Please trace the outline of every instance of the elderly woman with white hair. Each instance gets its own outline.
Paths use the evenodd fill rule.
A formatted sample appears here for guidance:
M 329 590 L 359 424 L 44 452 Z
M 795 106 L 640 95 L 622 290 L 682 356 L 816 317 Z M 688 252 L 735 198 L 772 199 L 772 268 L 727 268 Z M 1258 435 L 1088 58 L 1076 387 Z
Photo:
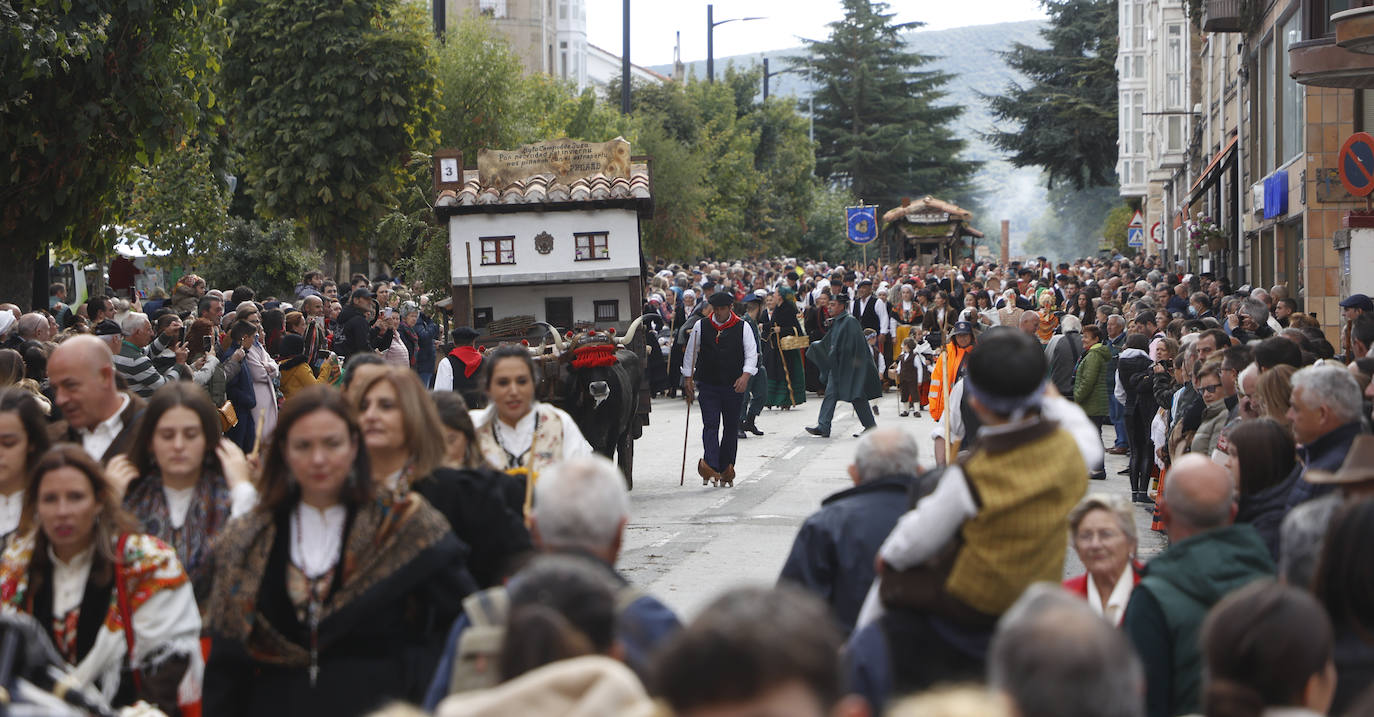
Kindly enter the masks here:
M 1072 397 L 1074 388 L 1074 371 L 1084 352 L 1080 320 L 1071 314 L 1065 314 L 1060 321 L 1060 333 L 1051 336 L 1044 349 L 1050 368 L 1050 380 L 1064 397 Z
M 1140 581 L 1143 565 L 1135 559 L 1138 543 L 1133 507 L 1121 498 L 1101 493 L 1091 493 L 1083 498 L 1069 514 L 1070 542 L 1086 569 L 1085 573 L 1064 581 L 1063 587 L 1087 600 L 1093 610 L 1114 625 L 1120 625 L 1133 588 Z

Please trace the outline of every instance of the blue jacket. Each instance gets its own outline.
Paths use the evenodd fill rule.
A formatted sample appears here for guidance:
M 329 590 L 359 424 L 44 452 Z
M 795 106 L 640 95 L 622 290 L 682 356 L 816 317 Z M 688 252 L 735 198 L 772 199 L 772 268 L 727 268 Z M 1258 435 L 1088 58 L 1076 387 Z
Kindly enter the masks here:
M 414 369 L 417 374 L 432 374 L 436 371 L 435 341 L 439 331 L 438 325 L 420 312 L 416 323 L 413 328 L 417 341 Z
M 1335 471 L 1339 470 L 1354 440 L 1362 431 L 1362 425 L 1358 420 L 1344 425 L 1331 431 L 1308 444 L 1298 447 L 1298 454 L 1302 462 L 1300 468 L 1303 476 L 1294 484 L 1288 497 L 1287 506 L 1289 510 L 1299 504 L 1328 492 L 1334 486 L 1328 485 L 1315 485 L 1307 482 L 1304 477 L 1308 471 Z
M 780 575 L 780 581 L 792 581 L 821 597 L 830 607 L 831 613 L 846 633 L 852 631 L 866 595 L 875 578 L 874 558 L 879 548 L 910 503 L 907 496 L 912 476 L 899 475 L 879 478 L 829 496 L 822 503 L 821 509 L 807 518 L 800 528 Z
M 682 627 L 672 610 L 650 595 L 641 595 L 622 610 L 617 617 L 616 636 L 625 649 L 625 663 L 643 679 L 647 679 L 649 659 L 654 649 Z M 423 709 L 432 713 L 448 694 L 460 637 L 470 624 L 468 617 L 465 613 L 455 622 L 450 630 L 433 677 L 424 698 Z M 625 586 L 629 582 L 607 566 L 617 581 Z
M 238 419 L 237 424 L 225 432 L 224 436 L 233 442 L 246 452 L 251 452 L 256 438 L 256 427 L 252 412 L 257 404 L 250 371 L 245 366 L 230 380 L 225 383 L 226 397 L 233 405 Z M 231 346 L 220 352 L 219 359 L 222 366 L 238 347 Z

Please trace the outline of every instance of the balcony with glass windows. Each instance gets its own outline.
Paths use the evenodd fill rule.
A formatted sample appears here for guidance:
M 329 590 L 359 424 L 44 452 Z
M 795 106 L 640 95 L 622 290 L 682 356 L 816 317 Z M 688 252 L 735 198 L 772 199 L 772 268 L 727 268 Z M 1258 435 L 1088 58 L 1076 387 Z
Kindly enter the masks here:
M 1304 38 L 1289 45 L 1290 75 L 1300 84 L 1324 87 L 1363 89 L 1374 89 L 1374 8 L 1368 7 L 1369 0 L 1304 0 L 1301 5 L 1306 19 Z M 1362 5 L 1355 8 L 1348 8 L 1352 4 Z

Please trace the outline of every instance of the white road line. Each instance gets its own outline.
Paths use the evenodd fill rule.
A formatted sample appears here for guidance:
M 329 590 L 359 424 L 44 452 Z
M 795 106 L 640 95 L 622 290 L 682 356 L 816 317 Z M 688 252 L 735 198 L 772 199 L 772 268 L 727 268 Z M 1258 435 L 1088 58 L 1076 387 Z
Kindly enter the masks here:
M 652 543 L 647 547 L 650 549 L 655 549 L 660 548 L 670 542 L 681 534 L 681 530 L 670 535 Z
M 803 450 L 803 446 L 796 446 L 781 457 L 781 460 L 789 460 L 794 457 L 798 454 Z

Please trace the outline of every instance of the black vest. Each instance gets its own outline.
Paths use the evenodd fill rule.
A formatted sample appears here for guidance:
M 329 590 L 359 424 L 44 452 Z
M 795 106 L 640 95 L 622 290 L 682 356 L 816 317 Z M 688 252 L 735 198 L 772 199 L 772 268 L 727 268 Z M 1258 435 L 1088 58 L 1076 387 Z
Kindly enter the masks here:
M 720 386 L 731 386 L 744 371 L 745 357 L 743 345 L 743 332 L 747 329 L 743 319 L 731 327 L 718 332 L 711 320 L 708 316 L 699 322 L 701 330 L 695 369 L 693 375 L 697 382 Z
M 875 330 L 879 330 L 881 326 L 881 320 L 876 309 L 877 300 L 876 296 L 871 295 L 866 299 L 855 299 L 853 303 L 852 312 L 860 321 L 862 327 Z M 869 302 L 864 307 L 864 301 Z

